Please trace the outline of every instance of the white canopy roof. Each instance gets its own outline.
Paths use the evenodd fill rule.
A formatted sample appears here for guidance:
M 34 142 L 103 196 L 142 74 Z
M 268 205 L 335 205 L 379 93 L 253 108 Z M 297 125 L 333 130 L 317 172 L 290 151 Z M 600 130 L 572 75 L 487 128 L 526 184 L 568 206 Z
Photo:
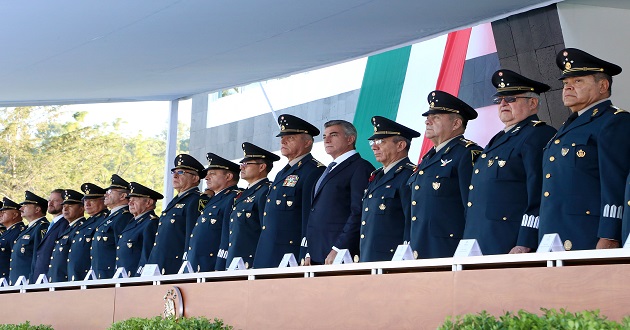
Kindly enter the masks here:
M 463 28 L 472 26 L 557 2 L 562 0 L 423 0 L 322 0 L 318 1 L 266 0 L 219 1 L 215 0 L 135 0 L 131 1 L 65 0 L 51 1 L 35 0 L 31 1 L 4 1 L 0 3 L 1 27 L 0 44 L 3 48 L 0 60 L 0 106 L 60 104 L 143 100 L 172 100 L 203 92 L 213 91 L 317 68 L 380 52 Z

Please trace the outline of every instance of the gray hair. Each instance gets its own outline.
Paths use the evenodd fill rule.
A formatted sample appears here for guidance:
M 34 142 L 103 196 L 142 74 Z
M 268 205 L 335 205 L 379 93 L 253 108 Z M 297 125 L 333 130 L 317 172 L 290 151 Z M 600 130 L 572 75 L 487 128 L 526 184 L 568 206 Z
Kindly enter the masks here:
M 330 120 L 324 124 L 324 128 L 328 128 L 329 127 L 338 125 L 341 126 L 346 136 L 354 136 L 355 140 L 353 147 L 356 147 L 357 133 L 357 131 L 353 124 L 347 121 L 343 120 Z

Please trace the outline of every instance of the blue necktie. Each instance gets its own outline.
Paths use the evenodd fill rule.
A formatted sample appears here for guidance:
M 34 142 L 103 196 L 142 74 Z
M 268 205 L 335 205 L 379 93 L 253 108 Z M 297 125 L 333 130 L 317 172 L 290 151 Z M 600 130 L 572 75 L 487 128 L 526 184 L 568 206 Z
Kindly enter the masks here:
M 317 194 L 320 188 L 320 186 L 323 180 L 329 173 L 333 167 L 337 165 L 337 163 L 335 162 L 331 162 L 320 177 L 316 184 L 315 190 L 315 194 Z

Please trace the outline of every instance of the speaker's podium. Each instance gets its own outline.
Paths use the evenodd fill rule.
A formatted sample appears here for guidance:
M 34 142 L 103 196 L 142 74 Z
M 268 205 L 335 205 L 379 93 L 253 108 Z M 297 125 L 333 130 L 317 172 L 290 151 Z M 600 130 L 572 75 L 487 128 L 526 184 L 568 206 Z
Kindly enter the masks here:
M 118 276 L 112 279 L 96 279 L 59 283 L 22 283 L 0 286 L 0 304 L 3 308 L 3 323 L 51 324 L 56 329 L 106 329 L 112 322 L 134 317 L 151 317 L 162 315 L 168 308 L 177 315 L 219 318 L 238 329 L 290 329 L 298 327 L 308 329 L 336 328 L 359 329 L 389 328 L 404 329 L 435 329 L 447 316 L 486 311 L 496 314 L 523 309 L 537 313 L 542 308 L 565 308 L 571 311 L 598 309 L 610 319 L 619 320 L 628 313 L 624 303 L 630 300 L 630 288 L 627 284 L 627 275 L 630 271 L 630 249 L 625 248 L 606 250 L 562 251 L 554 238 L 550 238 L 545 246 L 536 253 L 508 255 L 483 255 L 475 243 L 463 242 L 462 248 L 453 258 L 415 259 L 407 246 L 399 247 L 395 261 L 362 263 L 346 262 L 332 265 L 298 266 L 287 257 L 283 267 L 263 269 L 249 269 L 237 267 L 229 271 L 196 273 L 186 266 L 181 274 L 134 277 Z M 67 316 L 68 307 L 72 309 L 72 317 Z

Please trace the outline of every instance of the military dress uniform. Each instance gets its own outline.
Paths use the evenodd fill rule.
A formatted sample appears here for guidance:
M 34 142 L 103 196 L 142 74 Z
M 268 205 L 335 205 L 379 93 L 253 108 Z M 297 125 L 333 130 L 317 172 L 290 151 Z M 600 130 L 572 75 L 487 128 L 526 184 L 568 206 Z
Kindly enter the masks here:
M 543 158 L 543 194 L 540 210 L 539 240 L 547 233 L 558 233 L 566 250 L 594 249 L 600 237 L 621 241 L 621 223 L 624 201 L 624 187 L 627 175 L 630 170 L 630 141 L 627 137 L 630 130 L 630 114 L 613 106 L 611 100 L 603 100 L 586 109 L 579 116 L 573 115 L 560 127 L 555 137 L 546 145 Z M 563 77 L 581 76 L 602 71 L 612 76 L 621 72 L 621 68 L 576 49 L 565 49 L 558 54 L 557 64 L 563 70 Z
M 7 229 L 0 236 L 0 278 L 10 279 L 9 278 L 10 263 L 11 257 L 11 252 L 16 239 L 20 234 L 27 226 L 21 221 L 12 225 Z
M 226 229 L 223 230 L 222 239 L 220 250 L 220 257 L 217 261 L 217 265 L 216 270 L 227 269 L 230 265 L 233 258 L 238 257 L 242 258 L 246 268 L 250 268 L 253 264 L 258 243 L 262 229 L 261 224 L 263 220 L 265 203 L 271 182 L 267 178 L 263 178 L 237 195 L 229 217 L 229 223 L 224 225 L 228 231 L 226 235 Z M 281 158 L 270 152 L 250 143 L 244 142 L 242 146 L 245 156 L 241 161 L 242 164 L 250 160 L 262 160 L 266 162 L 273 162 L 277 161 Z M 222 266 L 226 268 L 219 268 Z
M 465 224 L 465 209 L 473 204 L 468 201 L 469 188 L 474 159 L 481 151 L 481 147 L 460 135 L 453 138 L 439 150 L 434 147 L 425 155 L 408 181 L 411 191 L 410 234 L 409 241 L 415 257 L 422 258 L 452 257 L 463 235 Z M 435 91 L 429 94 L 430 110 L 422 115 L 426 115 L 433 113 L 451 113 L 457 111 L 463 118 L 468 120 L 476 118 L 477 114 L 474 109 L 462 101 L 449 94 L 439 91 Z
M 159 219 L 152 209 L 132 218 L 127 225 L 118 236 L 116 243 L 116 268 L 124 267 L 128 276 L 139 276 L 148 258 L 148 254 L 143 254 L 147 251 L 150 252 L 155 240 Z M 139 197 L 150 198 L 155 201 L 163 199 L 163 195 L 136 182 L 131 182 L 129 185 L 130 192 L 128 197 Z
M 207 203 L 207 197 L 200 192 L 199 188 L 196 186 L 185 191 L 181 192 L 170 201 L 161 214 L 155 239 L 154 245 L 151 250 L 146 264 L 157 264 L 162 274 L 176 274 L 181 266 L 190 235 L 197 219 Z M 198 172 L 200 177 L 204 168 L 199 162 L 189 155 L 181 154 L 175 158 L 175 169 L 186 169 Z
M 119 236 L 129 223 L 133 216 L 129 211 L 129 207 L 125 205 L 118 208 L 113 209 L 109 216 L 96 228 L 91 245 L 91 266 L 99 279 L 112 278 L 116 270 L 116 247 Z
M 229 223 L 228 218 L 231 212 L 236 196 L 240 191 L 236 185 L 233 185 L 215 193 L 215 195 L 211 198 L 198 218 L 190 236 L 189 243 L 187 249 L 187 259 L 195 271 L 200 272 L 214 271 L 217 263 L 218 254 L 221 242 L 224 223 Z M 232 172 L 236 181 L 240 170 L 240 166 L 213 153 L 207 153 L 206 157 L 209 163 L 206 171 L 217 169 Z
M 385 261 L 391 260 L 398 245 L 404 244 L 405 219 L 409 218 L 411 195 L 407 182 L 416 166 L 406 157 L 388 166 L 386 174 L 384 166 L 376 170 L 369 176 L 369 182 L 362 199 L 362 209 L 360 243 L 360 262 Z M 409 142 L 414 138 L 419 137 L 420 133 L 385 117 L 373 116 L 372 121 L 375 133 L 368 139 L 373 143 L 377 143 L 379 139 L 398 136 L 405 137 Z
M 286 167 L 277 174 L 272 184 L 267 197 L 263 216 L 260 239 L 258 245 L 254 262 L 254 268 L 265 268 L 278 267 L 285 253 L 292 253 L 296 259 L 300 258 L 300 251 L 311 206 L 311 194 L 313 187 L 325 169 L 325 166 L 308 153 L 298 160 Z M 314 137 L 320 134 L 319 130 L 309 123 L 297 117 L 284 114 L 277 119 L 281 129 L 277 137 L 298 134 L 307 134 Z
M 45 216 L 33 221 L 22 231 L 14 242 L 10 263 L 10 276 L 9 285 L 15 284 L 19 276 L 23 275 L 28 279 L 30 279 L 35 259 L 35 247 L 39 245 L 49 226 L 49 223 Z M 35 204 L 42 205 L 46 200 L 28 191 L 25 191 L 26 199 L 20 204 Z M 3 202 L 3 209 L 10 208 L 19 210 L 20 206 L 7 198 Z
M 543 148 L 556 132 L 554 128 L 545 124 L 534 114 L 514 125 L 508 131 L 502 130 L 491 140 L 475 163 L 471 182 L 468 202 L 472 203 L 466 213 L 466 226 L 463 239 L 476 239 L 484 255 L 509 253 L 514 246 L 524 246 L 535 250 L 538 243 L 539 212 L 542 184 L 542 160 Z M 497 90 L 496 96 L 511 96 L 531 92 L 539 94 L 548 90 L 549 86 L 529 79 L 509 70 L 499 70 L 493 74 L 492 81 Z
M 112 278 L 116 270 L 116 250 L 118 238 L 121 233 L 129 223 L 133 216 L 129 211 L 128 205 L 120 205 L 111 209 L 110 213 L 104 221 L 96 227 L 90 250 L 91 258 L 91 267 L 95 272 L 97 279 Z M 106 190 L 116 189 L 129 191 L 129 183 L 117 174 L 113 174 L 110 180 L 111 184 Z
M 50 259 L 49 269 L 47 275 L 50 282 L 63 282 L 68 281 L 68 252 L 78 228 L 84 223 L 85 218 L 82 216 L 72 221 L 56 241 Z M 62 205 L 69 204 L 83 204 L 82 200 L 83 194 L 75 190 L 67 189 L 64 193 Z M 60 221 L 68 221 L 67 219 L 59 220 Z

